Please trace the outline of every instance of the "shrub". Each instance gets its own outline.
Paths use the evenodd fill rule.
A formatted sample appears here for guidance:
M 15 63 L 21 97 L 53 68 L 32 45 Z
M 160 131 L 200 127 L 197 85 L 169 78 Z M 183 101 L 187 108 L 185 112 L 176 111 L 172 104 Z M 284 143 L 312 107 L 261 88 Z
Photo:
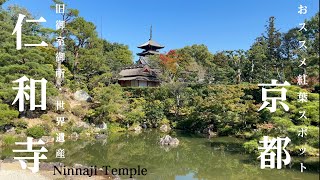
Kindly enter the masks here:
M 23 120 L 19 120 L 14 123 L 15 127 L 23 129 L 26 129 L 28 127 L 28 123 Z
M 288 149 L 292 152 L 290 154 L 298 156 L 298 155 L 302 156 L 300 155 L 307 156 L 318 156 L 319 152 L 319 149 L 317 148 L 312 147 L 306 144 L 303 144 L 299 146 L 293 146 Z M 305 147 L 306 151 L 304 154 L 301 154 L 301 149 L 304 149 Z
M 277 117 L 273 117 L 271 118 L 274 123 L 278 126 L 279 126 L 283 128 L 288 128 L 294 125 L 290 119 L 286 118 Z
M 168 118 L 163 118 L 160 123 L 160 125 L 166 124 L 170 124 L 170 120 L 166 119 Z
M 234 134 L 234 128 L 233 127 L 229 125 L 225 125 L 224 127 L 218 129 L 218 134 L 224 136 L 231 134 Z
M 317 148 L 319 148 L 319 128 L 314 126 L 293 126 L 288 129 L 288 136 L 291 140 L 293 145 L 298 145 L 307 144 L 312 147 Z M 302 129 L 306 130 L 306 133 L 304 138 L 303 138 L 297 135 L 300 133 Z
M 11 120 L 16 119 L 14 118 L 18 118 L 19 113 L 18 111 L 9 109 L 9 106 L 6 104 L 1 104 L 1 101 L 0 103 L 0 118 L 1 116 L 0 126 L 3 126 L 7 124 L 10 124 Z
M 108 134 L 108 130 L 107 129 L 103 129 L 102 131 L 101 129 L 99 133 L 102 134 Z
M 16 142 L 16 138 L 14 136 L 10 135 L 4 135 L 2 139 L 3 143 L 3 146 L 15 145 L 13 144 Z
M 47 122 L 47 123 L 51 122 L 54 118 L 47 114 L 44 114 L 40 116 L 41 120 L 43 120 Z
M 113 133 L 114 132 L 122 132 L 126 130 L 125 128 L 120 127 L 120 124 L 116 123 L 110 123 L 112 124 L 108 125 L 108 128 L 109 132 Z
M 74 122 L 71 120 L 68 121 L 68 122 L 61 127 L 61 130 L 69 134 L 71 134 L 73 131 Z
M 251 153 L 258 153 L 258 144 L 257 140 L 251 140 L 249 141 L 244 143 L 243 146 L 246 152 Z
M 30 136 L 34 137 L 35 138 L 40 138 L 45 135 L 46 135 L 46 131 L 45 130 L 42 126 L 38 125 L 39 126 L 30 127 L 32 128 L 27 129 L 27 135 Z
M 72 127 L 72 131 L 77 133 L 79 134 L 85 129 L 82 127 Z
M 149 123 L 154 125 L 160 123 L 160 122 L 164 117 L 165 119 L 164 110 L 164 106 L 162 102 L 158 100 L 154 100 L 156 101 L 149 102 L 146 106 L 146 118 Z
M 82 118 L 85 117 L 85 116 L 87 112 L 88 111 L 84 109 L 81 105 L 78 105 L 74 107 L 71 109 L 72 114 L 73 114 L 78 117 Z
M 140 109 L 132 109 L 131 111 L 126 114 L 126 122 L 130 124 L 142 122 L 145 118 L 145 113 Z
M 312 147 L 320 149 L 319 148 L 319 128 L 314 126 L 309 126 L 307 132 L 308 130 L 307 135 L 307 141 L 308 145 L 312 146 Z

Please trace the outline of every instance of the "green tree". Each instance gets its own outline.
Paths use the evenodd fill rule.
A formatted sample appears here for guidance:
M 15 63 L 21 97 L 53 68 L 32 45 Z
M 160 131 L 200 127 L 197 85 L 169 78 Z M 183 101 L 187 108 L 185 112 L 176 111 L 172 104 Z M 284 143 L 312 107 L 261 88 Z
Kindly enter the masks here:
M 11 6 L 6 10 L 0 9 L 0 21 L 2 22 L 0 25 L 0 35 L 2 40 L 0 43 L 1 48 L 0 51 L 0 76 L 2 77 L 0 80 L 0 94 L 1 104 L 3 103 L 11 105 L 17 92 L 11 88 L 17 85 L 11 82 L 24 76 L 38 80 L 44 78 L 48 80 L 47 87 L 47 97 L 55 94 L 58 92 L 53 88 L 54 80 L 54 50 L 50 44 L 48 47 L 24 47 L 20 50 L 16 50 L 15 44 L 16 38 L 12 33 L 19 13 L 22 13 L 28 16 L 27 18 L 33 18 L 31 14 L 25 9 L 18 6 Z M 36 44 L 42 41 L 51 42 L 46 37 L 41 35 L 41 26 L 33 23 L 24 23 L 22 27 L 22 41 Z M 41 113 L 28 111 L 26 107 L 26 111 L 20 113 L 20 116 L 33 116 L 37 114 L 41 115 Z M 14 117 L 7 114 L 10 120 Z M 37 96 L 36 99 L 37 103 L 40 96 Z M 17 110 L 17 103 L 13 107 Z
M 103 40 L 103 54 L 106 60 L 106 62 L 107 64 L 114 73 L 118 73 L 120 69 L 133 63 L 133 57 L 132 53 L 127 45 L 125 45 L 117 43 L 111 43 L 105 40 Z
M 82 56 L 81 51 L 86 48 L 90 48 L 92 41 L 97 38 L 97 34 L 95 30 L 96 28 L 94 24 L 90 22 L 87 22 L 84 18 L 80 17 L 75 17 L 68 25 L 68 32 L 66 35 L 65 41 L 66 45 L 66 51 L 70 51 L 72 54 L 72 61 L 73 67 L 72 65 L 74 79 L 79 82 L 79 77 L 77 76 L 79 72 L 78 66 L 80 62 L 80 56 Z
M 268 25 L 266 25 L 266 36 L 264 36 L 267 42 L 267 67 L 272 70 L 270 76 L 267 78 L 271 78 L 278 77 L 278 80 L 283 81 L 284 79 L 284 65 L 282 61 L 280 53 L 281 39 L 281 33 L 276 29 L 275 24 L 275 16 L 274 18 L 273 16 L 269 18 Z
M 234 82 L 236 82 L 238 84 L 242 82 L 242 78 L 243 68 L 245 64 L 246 60 L 246 55 L 244 50 L 236 50 L 234 51 L 225 51 L 226 54 L 229 59 L 230 68 L 231 67 L 232 67 L 236 73 L 235 72 Z
M 102 86 L 94 88 L 93 91 L 94 96 L 98 101 L 99 99 L 98 105 L 99 106 L 94 109 L 94 111 L 89 118 L 93 123 L 110 122 L 114 122 L 123 123 L 125 120 L 124 114 L 128 111 L 128 103 L 124 97 L 122 88 L 120 85 L 116 84 L 117 85 L 109 85 L 108 87 Z

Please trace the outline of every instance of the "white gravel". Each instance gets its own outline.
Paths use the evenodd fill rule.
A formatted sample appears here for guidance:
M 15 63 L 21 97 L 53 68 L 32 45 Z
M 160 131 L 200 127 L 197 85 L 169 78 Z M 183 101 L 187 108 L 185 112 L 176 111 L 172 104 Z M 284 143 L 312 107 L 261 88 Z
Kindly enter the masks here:
M 39 174 L 35 173 L 29 173 L 20 171 L 6 170 L 0 170 L 0 180 L 47 180 L 49 179 Z

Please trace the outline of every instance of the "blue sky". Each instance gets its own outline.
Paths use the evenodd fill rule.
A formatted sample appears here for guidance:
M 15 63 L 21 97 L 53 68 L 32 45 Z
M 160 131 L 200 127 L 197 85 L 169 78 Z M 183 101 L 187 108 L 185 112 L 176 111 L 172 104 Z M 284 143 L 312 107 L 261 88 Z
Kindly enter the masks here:
M 193 44 L 206 44 L 212 53 L 223 50 L 244 49 L 249 49 L 256 37 L 260 36 L 265 30 L 265 26 L 269 17 L 276 16 L 276 27 L 282 32 L 284 32 L 316 14 L 319 10 L 319 0 L 157 0 L 93 0 L 89 1 L 85 0 L 64 0 L 69 7 L 78 9 L 81 16 L 95 24 L 100 35 L 109 41 L 122 43 L 128 45 L 134 54 L 140 51 L 137 46 L 148 40 L 150 25 L 153 25 L 153 39 L 162 45 L 166 46 L 163 52 Z M 51 0 L 9 0 L 5 5 L 17 4 L 26 8 L 37 17 L 42 16 L 48 20 L 43 26 L 55 27 L 55 21 L 61 19 L 54 11 L 50 10 Z M 298 8 L 300 4 L 304 5 L 308 7 L 308 13 L 305 15 L 298 14 Z

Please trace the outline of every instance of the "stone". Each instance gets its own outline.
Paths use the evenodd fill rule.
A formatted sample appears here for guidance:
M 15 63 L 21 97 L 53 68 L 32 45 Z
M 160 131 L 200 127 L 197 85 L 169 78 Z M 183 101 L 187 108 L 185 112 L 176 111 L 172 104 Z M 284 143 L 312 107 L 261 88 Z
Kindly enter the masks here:
M 167 135 L 161 138 L 160 139 L 160 144 L 163 145 L 175 146 L 179 145 L 179 140 L 177 138 L 173 138 L 169 135 Z
M 140 127 L 142 126 L 138 125 L 134 127 L 134 131 L 139 132 L 143 129 Z
M 76 121 L 76 125 L 78 128 L 82 127 L 86 129 L 90 128 L 90 125 L 85 122 L 81 121 L 77 122 Z
M 6 134 L 15 135 L 16 133 L 15 129 L 16 128 L 12 127 L 6 130 Z
M 209 124 L 208 127 L 207 127 L 204 129 L 203 129 L 202 133 L 206 135 L 209 135 L 209 138 L 213 137 L 217 137 L 218 135 L 218 133 L 213 131 L 214 129 L 214 125 L 213 124 Z
M 13 157 L 10 157 L 6 158 L 1 162 L 6 163 L 12 163 L 16 161 L 17 161 L 19 160 L 15 160 Z
M 209 131 L 213 131 L 214 127 L 214 125 L 213 124 L 209 124 L 205 129 L 203 129 L 202 133 L 205 134 L 209 134 Z
M 77 132 L 73 132 L 70 136 L 71 139 L 73 140 L 77 140 L 79 138 L 79 134 Z
M 166 124 L 164 124 L 160 126 L 160 131 L 165 132 L 167 132 L 171 130 L 170 126 Z
M 212 137 L 217 137 L 218 136 L 217 132 L 214 132 L 209 129 L 208 134 L 209 134 L 209 138 Z
M 7 124 L 5 126 L 4 124 L 4 129 L 7 133 L 10 129 L 14 128 L 11 124 L 9 124 L 11 125 Z
M 103 129 L 103 130 L 108 128 L 107 127 L 107 126 L 105 122 L 101 123 L 103 124 L 98 125 L 98 128 Z
M 96 136 L 95 134 L 95 139 L 98 139 L 96 140 L 101 139 L 106 139 L 107 137 L 107 135 L 103 134 L 97 134 Z
M 137 132 L 135 133 L 140 133 L 142 129 L 142 127 L 138 124 L 136 124 L 134 125 L 130 127 L 129 128 L 129 124 L 128 126 L 127 124 L 128 130 L 133 131 Z
M 102 130 L 100 128 L 96 127 L 94 128 L 93 129 L 94 134 L 95 133 L 98 133 Z
M 146 122 L 143 122 L 141 126 L 142 126 L 143 129 L 147 129 L 147 125 Z
M 81 101 L 92 102 L 92 98 L 88 93 L 83 90 L 79 90 L 75 92 L 74 95 L 74 99 L 78 101 Z
M 43 137 L 39 138 L 47 144 L 48 143 L 54 143 L 54 137 L 48 136 L 42 136 Z

